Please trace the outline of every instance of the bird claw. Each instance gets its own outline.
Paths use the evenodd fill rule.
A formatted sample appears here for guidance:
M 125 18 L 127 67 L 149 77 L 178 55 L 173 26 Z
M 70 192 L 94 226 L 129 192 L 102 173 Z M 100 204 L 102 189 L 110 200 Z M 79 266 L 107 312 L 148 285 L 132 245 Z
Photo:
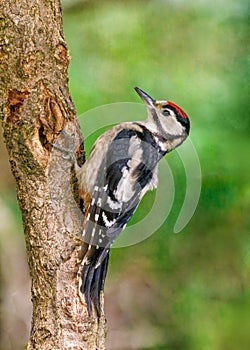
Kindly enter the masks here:
M 52 143 L 52 145 L 55 149 L 60 151 L 64 153 L 62 156 L 63 159 L 67 160 L 71 160 L 74 162 L 76 162 L 76 158 L 74 150 L 75 142 L 75 134 L 69 135 L 66 131 L 62 131 L 61 134 L 63 134 L 65 137 L 67 141 L 69 147 L 64 147 L 59 145 L 55 143 Z M 71 137 L 73 137 L 73 141 L 72 142 Z

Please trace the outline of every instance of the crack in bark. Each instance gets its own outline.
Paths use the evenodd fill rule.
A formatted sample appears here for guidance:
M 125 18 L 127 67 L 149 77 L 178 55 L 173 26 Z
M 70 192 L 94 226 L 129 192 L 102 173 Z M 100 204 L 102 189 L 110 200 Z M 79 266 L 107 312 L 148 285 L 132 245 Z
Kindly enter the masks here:
M 27 98 L 29 95 L 31 93 L 27 90 L 18 91 L 17 89 L 13 89 L 8 92 L 7 102 L 8 101 L 9 112 L 7 116 L 6 121 L 8 123 L 13 123 L 13 124 L 20 120 L 21 116 L 22 107 L 24 102 Z

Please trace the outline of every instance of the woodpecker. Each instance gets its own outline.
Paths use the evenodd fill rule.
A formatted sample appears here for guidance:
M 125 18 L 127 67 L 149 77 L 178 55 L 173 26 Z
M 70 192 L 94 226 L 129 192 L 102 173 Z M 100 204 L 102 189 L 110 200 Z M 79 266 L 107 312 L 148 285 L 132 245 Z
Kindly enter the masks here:
M 100 294 L 104 289 L 104 285 L 107 272 L 110 248 L 113 242 L 124 229 L 132 216 L 145 193 L 157 187 L 157 176 L 158 162 L 164 155 L 183 143 L 189 134 L 190 124 L 187 114 L 179 107 L 172 102 L 164 100 L 155 100 L 136 86 L 136 91 L 146 105 L 147 111 L 147 120 L 142 122 L 125 122 L 115 126 L 100 136 L 95 143 L 88 159 L 81 168 L 76 169 L 79 186 L 79 193 L 84 202 L 85 212 L 82 231 L 83 239 L 83 244 L 80 267 L 78 272 L 79 294 L 82 302 L 86 304 L 90 317 L 94 307 L 99 318 L 101 314 Z

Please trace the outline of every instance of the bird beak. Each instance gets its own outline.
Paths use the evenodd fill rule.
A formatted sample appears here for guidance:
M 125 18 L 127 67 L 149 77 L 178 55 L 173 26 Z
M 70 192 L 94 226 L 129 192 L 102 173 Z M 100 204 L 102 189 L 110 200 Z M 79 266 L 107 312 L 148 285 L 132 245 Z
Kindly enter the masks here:
M 154 107 L 154 103 L 157 101 L 155 100 L 146 93 L 139 88 L 138 87 L 134 87 L 135 90 L 141 98 L 146 105 L 146 106 L 150 108 Z

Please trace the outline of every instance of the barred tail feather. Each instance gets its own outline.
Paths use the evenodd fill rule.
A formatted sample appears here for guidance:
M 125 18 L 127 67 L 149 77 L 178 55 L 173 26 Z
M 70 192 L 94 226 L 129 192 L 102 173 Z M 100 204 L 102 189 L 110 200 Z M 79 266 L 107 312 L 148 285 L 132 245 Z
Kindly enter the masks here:
M 102 263 L 96 269 L 91 289 L 91 300 L 92 300 L 97 312 L 98 317 L 100 317 L 101 313 L 100 298 L 100 292 L 104 290 L 104 286 L 107 273 L 108 264 L 109 258 L 109 253 L 108 253 Z
M 86 303 L 89 316 L 93 315 L 92 314 L 92 302 L 94 306 L 98 317 L 102 316 L 101 315 L 100 296 L 101 291 L 103 291 L 107 272 L 109 256 L 109 252 L 108 250 L 102 262 L 97 265 L 96 263 L 100 254 L 103 252 L 100 248 L 95 251 L 95 255 L 89 258 L 84 259 L 78 273 L 79 279 L 79 293 L 82 300 Z

